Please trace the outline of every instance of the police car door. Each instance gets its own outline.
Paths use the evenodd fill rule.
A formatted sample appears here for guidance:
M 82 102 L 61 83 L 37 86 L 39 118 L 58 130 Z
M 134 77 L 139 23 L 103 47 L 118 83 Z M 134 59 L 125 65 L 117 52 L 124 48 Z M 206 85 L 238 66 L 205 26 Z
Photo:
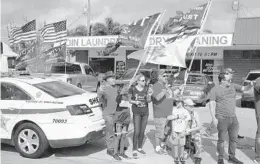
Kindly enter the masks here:
M 7 82 L 1 82 L 1 97 L 0 101 L 1 117 L 1 138 L 8 139 L 10 139 L 12 130 L 12 128 L 16 123 L 15 121 L 25 103 L 26 103 L 27 100 L 31 100 L 31 97 L 23 90 L 19 87 L 14 84 Z

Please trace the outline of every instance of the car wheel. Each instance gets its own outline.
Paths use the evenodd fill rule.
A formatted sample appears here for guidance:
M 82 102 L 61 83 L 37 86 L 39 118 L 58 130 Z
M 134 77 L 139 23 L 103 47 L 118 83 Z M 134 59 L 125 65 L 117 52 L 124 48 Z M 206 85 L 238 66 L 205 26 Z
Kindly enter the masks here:
M 77 87 L 82 88 L 82 84 L 81 86 L 80 82 L 77 86 Z
M 45 152 L 48 149 L 49 145 L 48 141 L 43 131 L 36 125 L 32 123 L 23 123 L 25 124 L 21 124 L 16 130 L 14 134 L 14 142 L 16 150 L 21 154 L 21 156 L 28 158 L 38 158 L 42 156 Z

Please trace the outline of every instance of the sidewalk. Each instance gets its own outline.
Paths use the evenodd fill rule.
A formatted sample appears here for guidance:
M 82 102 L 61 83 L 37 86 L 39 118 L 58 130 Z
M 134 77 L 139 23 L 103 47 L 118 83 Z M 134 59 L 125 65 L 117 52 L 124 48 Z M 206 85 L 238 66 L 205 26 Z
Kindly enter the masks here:
M 150 122 L 147 127 L 146 132 L 146 140 L 143 149 L 148 153 L 144 156 L 140 157 L 140 159 L 123 160 L 122 162 L 118 162 L 112 159 L 106 153 L 106 151 L 103 146 L 104 143 L 96 143 L 92 145 L 88 145 L 83 148 L 86 150 L 79 149 L 69 150 L 69 152 L 64 151 L 62 154 L 58 153 L 56 157 L 60 157 L 68 159 L 78 160 L 82 161 L 90 159 L 95 159 L 107 161 L 106 163 L 127 163 L 146 164 L 169 163 L 174 163 L 173 158 L 169 155 L 159 155 L 154 152 L 154 127 L 151 123 L 151 115 L 150 118 Z M 240 130 L 239 134 L 243 135 L 247 138 L 244 140 L 240 140 L 238 144 L 237 157 L 245 163 L 243 164 L 254 164 L 254 139 L 256 128 L 256 124 L 255 117 L 253 109 L 242 108 L 238 108 L 237 113 L 238 119 L 240 123 Z M 217 137 L 215 133 L 212 139 L 203 136 L 202 140 L 203 144 L 203 148 L 205 152 L 203 154 L 203 159 L 202 164 L 211 164 L 217 162 L 216 147 L 217 141 Z M 198 108 L 197 111 L 198 111 L 204 128 L 208 127 L 210 120 L 210 116 L 208 107 L 203 108 Z M 132 148 L 132 135 L 131 131 L 128 137 L 130 144 L 129 150 L 127 151 L 127 155 L 131 156 L 132 154 L 131 148 Z M 78 155 L 86 151 L 90 151 L 90 150 L 99 149 L 101 150 L 87 155 Z M 189 159 L 186 164 L 192 164 L 193 162 Z M 228 152 L 228 146 L 226 142 L 226 152 Z M 133 130 L 133 126 L 131 125 L 129 130 Z M 225 159 L 229 159 L 228 158 L 226 153 Z M 76 153 L 77 155 L 75 159 Z M 227 161 L 224 163 L 228 163 Z

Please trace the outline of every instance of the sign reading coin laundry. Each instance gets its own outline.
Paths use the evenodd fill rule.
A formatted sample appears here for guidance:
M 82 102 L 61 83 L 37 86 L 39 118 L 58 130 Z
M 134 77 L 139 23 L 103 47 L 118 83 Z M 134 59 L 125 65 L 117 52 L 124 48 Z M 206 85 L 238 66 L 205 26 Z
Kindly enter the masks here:
M 101 47 L 105 47 L 109 43 L 116 43 L 118 36 L 91 36 L 89 37 L 68 37 L 67 42 L 67 47 L 70 48 L 81 48 L 85 47 L 85 48 L 89 47 L 90 48 Z M 198 47 L 212 47 L 227 46 L 231 46 L 232 44 L 232 34 L 205 34 L 198 36 L 198 38 L 197 43 Z M 154 36 L 149 38 L 149 42 L 150 46 L 159 46 L 163 44 L 167 39 L 173 37 L 173 35 L 156 35 Z

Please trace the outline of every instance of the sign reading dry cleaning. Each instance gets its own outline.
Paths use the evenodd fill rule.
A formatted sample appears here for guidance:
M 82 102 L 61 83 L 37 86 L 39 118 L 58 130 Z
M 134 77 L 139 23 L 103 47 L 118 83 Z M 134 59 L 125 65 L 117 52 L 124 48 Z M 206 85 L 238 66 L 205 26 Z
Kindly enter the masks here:
M 91 48 L 102 47 L 106 47 L 107 43 L 115 43 L 117 40 L 118 36 L 92 36 L 88 37 L 68 37 L 67 42 L 67 47 L 70 48 Z M 232 44 L 232 34 L 206 34 L 198 36 L 198 38 L 197 43 L 198 47 L 222 47 L 231 46 Z M 154 37 L 150 37 L 149 40 L 149 45 L 152 46 L 159 46 L 164 43 L 164 41 L 173 36 L 174 35 L 155 35 Z

